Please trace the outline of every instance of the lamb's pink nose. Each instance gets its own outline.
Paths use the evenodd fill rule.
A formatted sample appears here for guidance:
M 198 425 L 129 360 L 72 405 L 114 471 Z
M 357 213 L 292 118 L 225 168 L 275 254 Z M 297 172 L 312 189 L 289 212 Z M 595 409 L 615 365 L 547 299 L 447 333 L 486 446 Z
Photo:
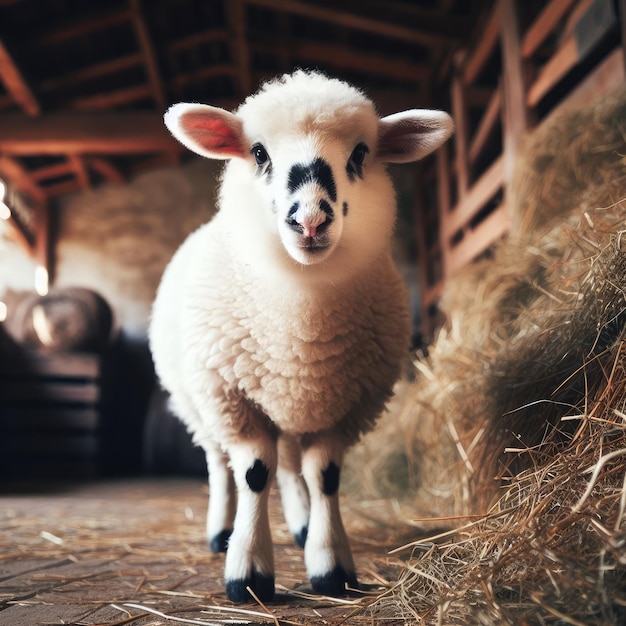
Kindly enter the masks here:
M 303 231 L 303 235 L 307 237 L 312 238 L 316 236 L 317 230 L 319 226 L 325 222 L 325 218 L 322 222 L 317 222 L 309 220 L 310 219 L 305 219 L 302 224 Z

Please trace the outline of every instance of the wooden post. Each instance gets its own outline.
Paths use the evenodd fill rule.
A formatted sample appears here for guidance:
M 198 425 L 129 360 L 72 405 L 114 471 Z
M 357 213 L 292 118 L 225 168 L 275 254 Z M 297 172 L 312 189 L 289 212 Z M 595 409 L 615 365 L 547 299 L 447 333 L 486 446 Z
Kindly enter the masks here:
M 503 75 L 503 110 L 504 178 L 505 190 L 510 184 L 512 178 L 518 147 L 528 125 L 525 101 L 525 87 L 523 75 L 519 27 L 515 0 L 499 0 L 499 5 L 501 32 Z
M 469 164 L 468 155 L 468 126 L 467 107 L 465 99 L 465 90 L 463 82 L 463 66 L 465 58 L 465 51 L 460 51 L 455 55 L 454 62 L 454 73 L 451 87 L 452 109 L 455 125 L 455 132 L 454 136 L 456 156 L 457 191 L 458 197 L 458 201 L 461 202 L 467 192 L 470 182 Z
M 428 275 L 428 271 L 429 257 L 425 232 L 425 217 L 422 179 L 423 179 L 422 171 L 418 170 L 415 177 L 416 184 L 415 189 L 414 222 L 415 229 L 414 234 L 417 246 L 417 259 L 420 296 L 421 322 L 423 334 L 426 336 L 430 334 L 432 330 L 428 313 L 428 304 L 425 297 L 429 286 Z
M 437 183 L 438 211 L 439 223 L 439 236 L 442 264 L 442 273 L 444 281 L 448 276 L 449 266 L 450 242 L 448 232 L 448 223 L 450 219 L 450 210 L 451 206 L 450 193 L 450 175 L 448 146 L 446 142 L 436 151 Z
M 240 98 L 244 98 L 252 92 L 252 80 L 249 55 L 249 48 L 246 36 L 246 8 L 244 0 L 229 0 L 227 3 L 230 29 L 232 34 L 232 44 L 233 54 L 237 71 L 237 84 Z
M 619 18 L 622 29 L 622 53 L 624 56 L 624 67 L 626 67 L 626 0 L 619 0 Z

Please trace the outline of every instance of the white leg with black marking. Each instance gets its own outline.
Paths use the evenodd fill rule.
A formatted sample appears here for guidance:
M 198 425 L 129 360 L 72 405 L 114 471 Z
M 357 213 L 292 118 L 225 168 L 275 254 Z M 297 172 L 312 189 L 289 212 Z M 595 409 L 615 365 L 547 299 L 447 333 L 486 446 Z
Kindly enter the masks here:
M 346 594 L 346 585 L 354 589 L 358 586 L 352 554 L 341 518 L 339 506 L 339 487 L 340 471 L 343 459 L 343 445 L 328 435 L 312 436 L 306 443 L 303 451 L 302 464 L 303 474 L 309 490 L 311 507 L 308 534 L 305 547 L 305 560 L 308 577 L 315 591 L 322 594 L 334 596 Z
M 230 461 L 237 489 L 237 507 L 233 531 L 229 541 L 225 567 L 225 578 L 227 595 L 233 602 L 245 602 L 253 600 L 246 588 L 249 586 L 262 601 L 272 600 L 274 593 L 274 569 L 273 550 L 268 513 L 268 499 L 271 481 L 275 475 L 277 458 L 276 442 L 268 437 L 231 445 L 229 449 Z
M 226 552 L 230 536 L 232 532 L 236 506 L 235 487 L 233 475 L 228 463 L 228 456 L 215 444 L 211 443 L 205 446 L 208 470 L 209 488 L 209 501 L 207 515 L 207 537 L 211 549 L 214 553 Z
M 301 472 L 301 451 L 299 442 L 289 435 L 281 435 L 278 441 L 278 452 L 277 483 L 279 488 L 284 515 L 289 529 L 300 547 L 304 547 L 308 532 L 309 515 L 310 507 L 308 490 Z

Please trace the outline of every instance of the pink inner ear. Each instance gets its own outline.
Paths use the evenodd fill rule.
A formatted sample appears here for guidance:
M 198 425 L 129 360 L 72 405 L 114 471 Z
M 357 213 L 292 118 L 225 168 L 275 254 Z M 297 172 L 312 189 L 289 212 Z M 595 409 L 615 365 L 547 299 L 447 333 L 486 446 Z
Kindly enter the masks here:
M 201 146 L 208 151 L 231 156 L 243 156 L 243 152 L 241 144 L 239 130 L 218 117 L 209 117 L 206 113 L 202 112 L 197 113 L 189 112 L 184 115 L 180 121 L 181 126 L 190 137 Z

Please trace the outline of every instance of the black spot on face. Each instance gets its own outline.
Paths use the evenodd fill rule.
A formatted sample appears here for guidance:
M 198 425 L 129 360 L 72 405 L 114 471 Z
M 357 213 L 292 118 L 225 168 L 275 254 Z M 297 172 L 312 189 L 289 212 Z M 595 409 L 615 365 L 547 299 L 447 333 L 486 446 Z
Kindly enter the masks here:
M 334 495 L 337 491 L 339 486 L 340 470 L 338 466 L 332 461 L 331 461 L 325 470 L 322 471 L 322 475 L 323 483 L 322 488 L 324 494 L 329 496 Z
M 324 224 L 330 223 L 334 217 L 334 212 L 332 208 L 329 203 L 324 200 L 320 200 L 319 207 L 321 211 L 327 215 L 328 219 Z
M 269 475 L 269 471 L 267 467 L 260 459 L 256 459 L 253 465 L 246 473 L 246 481 L 251 490 L 256 493 L 259 493 L 263 491 L 267 484 Z
M 332 169 L 328 163 L 320 158 L 316 158 L 310 165 L 294 164 L 289 172 L 287 184 L 288 190 L 291 194 L 295 193 L 299 188 L 308 183 L 315 183 L 321 186 L 326 192 L 331 201 L 335 202 L 337 198 L 336 186 Z
M 343 214 L 345 217 L 348 213 L 348 206 L 347 202 L 344 202 L 343 205 L 342 210 L 343 208 Z

